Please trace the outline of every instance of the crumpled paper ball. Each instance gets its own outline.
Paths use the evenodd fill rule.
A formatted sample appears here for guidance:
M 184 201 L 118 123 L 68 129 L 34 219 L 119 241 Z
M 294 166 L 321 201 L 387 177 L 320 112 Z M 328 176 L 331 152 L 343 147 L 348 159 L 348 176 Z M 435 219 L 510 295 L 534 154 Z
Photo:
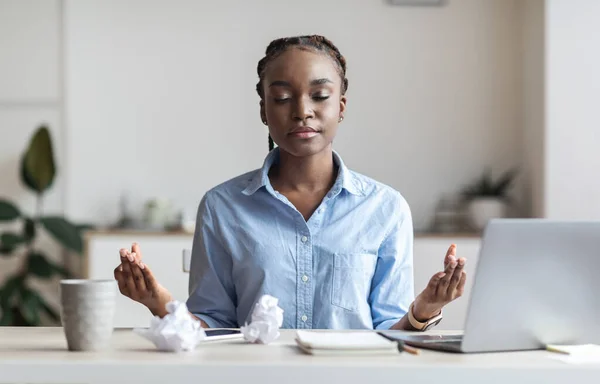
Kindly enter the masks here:
M 152 318 L 149 328 L 135 328 L 134 332 L 152 341 L 159 350 L 176 352 L 193 350 L 200 342 L 206 338 L 206 334 L 199 321 L 191 316 L 185 303 L 177 301 L 171 301 L 166 305 L 166 309 L 169 313 L 162 318 L 156 316 Z
M 280 335 L 279 330 L 283 322 L 283 309 L 278 306 L 278 299 L 269 295 L 263 295 L 255 305 L 251 318 L 251 323 L 241 327 L 241 331 L 247 341 L 253 343 L 268 344 L 277 339 Z

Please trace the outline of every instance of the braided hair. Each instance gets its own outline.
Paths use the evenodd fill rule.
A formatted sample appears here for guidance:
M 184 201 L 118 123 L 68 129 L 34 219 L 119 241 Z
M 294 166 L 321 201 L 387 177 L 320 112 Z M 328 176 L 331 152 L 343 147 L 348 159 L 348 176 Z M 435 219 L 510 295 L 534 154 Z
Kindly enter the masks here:
M 334 60 L 338 72 L 341 78 L 341 94 L 344 95 L 348 87 L 348 80 L 346 77 L 346 61 L 338 49 L 331 41 L 324 37 L 319 35 L 307 35 L 300 36 L 281 38 L 272 41 L 268 46 L 264 57 L 258 62 L 257 71 L 259 77 L 259 81 L 256 86 L 256 90 L 261 99 L 264 99 L 264 95 L 263 82 L 267 66 L 271 62 L 288 49 L 294 47 L 306 50 L 313 50 L 327 54 Z M 270 135 L 268 136 L 269 152 L 274 148 L 274 143 Z

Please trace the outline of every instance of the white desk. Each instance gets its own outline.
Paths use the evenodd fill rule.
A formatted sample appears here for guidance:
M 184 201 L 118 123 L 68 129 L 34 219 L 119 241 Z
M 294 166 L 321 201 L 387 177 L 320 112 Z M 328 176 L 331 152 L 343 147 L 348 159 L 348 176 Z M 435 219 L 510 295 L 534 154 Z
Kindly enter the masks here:
M 429 383 L 441 384 L 498 383 L 561 383 L 598 383 L 600 379 L 600 365 L 571 365 L 549 358 L 553 353 L 541 351 L 465 355 L 423 351 L 417 356 L 406 353 L 388 356 L 317 357 L 305 355 L 298 351 L 293 340 L 295 332 L 286 330 L 278 341 L 269 345 L 253 345 L 240 341 L 222 341 L 203 344 L 196 351 L 178 354 L 158 352 L 150 342 L 128 330 L 118 330 L 114 333 L 112 349 L 105 352 L 68 352 L 62 328 L 0 328 L 0 383 L 138 383 L 228 383 L 245 384 L 342 383 L 346 384 Z

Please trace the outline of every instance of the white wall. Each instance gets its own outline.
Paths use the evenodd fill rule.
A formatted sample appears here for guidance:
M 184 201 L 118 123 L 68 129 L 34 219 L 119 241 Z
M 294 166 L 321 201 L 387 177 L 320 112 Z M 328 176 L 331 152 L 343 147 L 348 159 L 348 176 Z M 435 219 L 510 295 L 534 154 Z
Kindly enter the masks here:
M 58 164 L 57 177 L 53 186 L 44 197 L 44 211 L 49 214 L 63 212 L 64 170 L 62 166 L 64 158 L 64 135 L 62 123 L 62 112 L 60 78 L 60 23 L 61 16 L 60 0 L 0 0 L 0 198 L 8 199 L 17 205 L 26 215 L 34 214 L 35 198 L 31 192 L 21 185 L 19 175 L 19 161 L 33 132 L 42 124 L 47 124 L 51 132 L 54 143 L 56 160 Z M 22 266 L 23 258 L 14 254 L 11 258 L 0 257 L 0 285 L 4 283 L 5 277 L 17 271 Z M 58 289 L 57 280 L 37 281 L 32 283 L 50 303 L 56 304 Z M 60 247 L 40 231 L 36 246 L 44 250 L 49 257 L 58 262 L 61 258 Z M 0 232 L 6 229 L 21 230 L 20 225 L 16 223 L 8 225 L 3 222 L 0 226 Z
M 546 151 L 545 162 L 546 174 L 545 187 L 546 191 L 545 208 L 548 217 L 558 219 L 600 219 L 600 179 L 597 174 L 600 169 L 600 156 L 597 151 L 600 146 L 600 125 L 599 104 L 600 84 L 600 28 L 598 22 L 600 18 L 600 2 L 592 0 L 547 0 L 546 9 Z
M 51 103 L 57 101 L 59 94 L 59 51 L 58 47 L 59 37 L 59 13 L 58 0 L 0 0 L 0 46 L 2 47 L 0 65 L 0 103 L 5 104 L 40 102 Z
M 109 221 L 116 219 L 119 194 L 127 191 L 139 207 L 144 200 L 155 196 L 168 197 L 192 214 L 205 190 L 231 177 L 260 166 L 267 149 L 266 131 L 259 120 L 258 97 L 255 93 L 256 65 L 269 41 L 280 36 L 320 32 L 335 41 L 349 62 L 349 111 L 335 145 L 349 166 L 395 187 L 403 193 L 412 207 L 417 230 L 428 225 L 435 203 L 442 193 L 454 192 L 489 165 L 498 172 L 521 162 L 523 150 L 520 73 L 522 69 L 519 7 L 518 0 L 454 0 L 444 7 L 391 7 L 383 1 L 360 0 L 338 1 L 308 0 L 300 2 L 287 2 L 234 0 L 225 2 L 175 1 L 65 1 L 67 159 L 66 212 L 77 219 Z
M 60 99 L 59 45 L 60 19 L 59 1 L 29 0 L 18 1 L 12 0 L 0 0 L 0 168 L 0 196 L 14 200 L 25 209 L 30 206 L 33 210 L 34 197 L 20 183 L 18 166 L 20 157 L 26 148 L 31 135 L 40 124 L 48 124 L 55 143 L 57 161 L 62 162 L 63 146 Z M 62 178 L 58 178 L 54 187 L 49 191 L 45 205 L 49 209 L 54 211 L 62 209 Z

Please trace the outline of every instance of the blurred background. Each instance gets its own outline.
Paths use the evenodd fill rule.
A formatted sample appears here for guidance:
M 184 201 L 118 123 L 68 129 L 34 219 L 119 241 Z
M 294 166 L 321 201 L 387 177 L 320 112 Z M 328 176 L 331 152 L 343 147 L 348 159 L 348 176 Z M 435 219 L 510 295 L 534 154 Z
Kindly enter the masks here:
M 190 246 L 197 204 L 208 189 L 232 177 L 261 166 L 268 149 L 267 131 L 259 119 L 256 66 L 271 39 L 300 34 L 323 34 L 336 44 L 348 61 L 348 112 L 334 145 L 349 167 L 398 189 L 411 205 L 416 235 L 415 256 L 418 270 L 417 251 L 436 259 L 416 272 L 417 289 L 429 271 L 439 267 L 440 252 L 451 242 L 466 243 L 466 252 L 476 259 L 480 230 L 491 217 L 544 217 L 560 219 L 595 219 L 600 215 L 600 183 L 595 175 L 600 163 L 597 138 L 600 53 L 600 3 L 593 0 L 317 0 L 292 1 L 254 0 L 207 1 L 203 0 L 0 0 L 0 221 L 0 295 L 5 323 L 56 321 L 57 279 L 67 276 L 112 277 L 119 243 L 128 246 L 131 239 L 164 245 L 175 237 L 171 253 Z M 178 259 L 174 268 L 185 271 L 185 262 Z M 148 255 L 168 252 L 149 249 Z M 187 282 L 179 288 L 184 296 Z

